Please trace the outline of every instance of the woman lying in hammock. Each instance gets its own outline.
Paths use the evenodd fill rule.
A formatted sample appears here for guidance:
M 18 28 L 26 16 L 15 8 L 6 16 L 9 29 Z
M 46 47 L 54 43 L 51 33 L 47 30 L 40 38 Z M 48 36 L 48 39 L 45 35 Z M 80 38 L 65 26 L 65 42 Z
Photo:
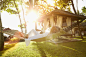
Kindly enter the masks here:
M 26 46 L 28 46 L 31 40 L 33 41 L 36 41 L 41 38 L 45 37 L 50 33 L 48 32 L 41 34 L 36 31 L 37 30 L 32 29 L 28 34 L 24 34 L 20 32 L 16 32 L 14 36 L 15 37 L 19 38 L 20 39 L 25 39 Z M 43 41 L 43 40 L 44 39 L 40 40 Z M 36 39 L 37 40 L 35 40 L 35 39 Z
M 58 31 L 54 30 L 56 29 L 52 29 L 51 28 L 51 32 L 50 29 L 48 32 L 48 28 L 45 33 L 41 34 L 39 34 L 36 30 L 32 29 L 28 34 L 29 35 L 25 35 L 21 33 L 16 33 L 17 36 L 14 36 L 21 39 L 24 39 L 25 37 L 25 42 L 27 47 L 32 39 L 33 42 L 33 40 L 36 41 L 39 39 L 42 39 L 39 41 L 44 41 L 45 40 L 44 37 L 45 37 L 50 33 L 51 33 L 52 30 L 53 30 L 53 33 Z M 55 28 L 58 29 L 59 32 L 59 28 Z M 49 32 L 49 31 L 50 31 L 50 32 Z
M 27 39 L 34 36 L 38 35 L 42 35 L 41 38 L 44 34 L 48 34 L 49 32 L 44 33 L 42 34 L 37 32 L 36 30 L 32 29 L 28 34 L 24 34 L 20 32 L 16 32 L 14 35 L 14 37 L 16 37 L 20 39 L 25 39 L 23 38 Z

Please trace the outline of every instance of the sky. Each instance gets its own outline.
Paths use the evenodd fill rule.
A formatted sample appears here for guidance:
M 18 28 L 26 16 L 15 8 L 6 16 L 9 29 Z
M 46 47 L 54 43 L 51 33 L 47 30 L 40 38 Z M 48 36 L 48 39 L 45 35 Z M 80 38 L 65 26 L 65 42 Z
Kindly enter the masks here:
M 20 24 L 19 20 L 17 16 L 13 14 L 11 15 L 8 13 L 4 11 L 4 12 L 1 13 L 2 25 L 4 27 L 8 28 L 8 27 L 13 29 L 17 29 L 19 28 L 15 28 L 18 27 L 19 23 Z
M 81 10 L 83 6 L 86 6 L 86 0 L 81 1 L 83 0 L 78 0 L 78 8 L 81 13 L 83 11 Z M 76 0 L 74 0 L 74 4 L 76 8 Z M 71 8 L 71 10 L 72 10 L 72 9 Z
M 13 14 L 12 15 L 6 12 L 2 12 L 1 16 L 2 22 L 2 26 L 6 28 L 11 28 L 12 29 L 21 31 L 21 29 L 17 26 L 21 24 L 20 23 L 19 17 Z M 35 26 L 34 28 L 35 24 L 36 23 L 29 23 L 31 24 L 27 23 L 28 27 L 27 28 L 29 29 L 28 32 L 32 29 L 35 29 Z
M 11 16 L 10 14 L 6 12 L 3 12 L 1 13 L 2 25 L 4 27 L 13 29 L 21 31 L 19 30 L 21 29 L 17 26 L 20 24 L 19 17 L 13 14 Z M 85 7 L 86 5 L 86 0 L 81 1 L 83 0 L 78 0 L 78 8 L 81 13 L 81 10 L 84 5 Z M 29 26 L 27 27 L 28 33 L 31 29 L 35 29 L 34 25 L 35 27 L 35 23 L 29 23 L 27 25 Z M 76 0 L 74 0 L 75 8 L 76 6 Z M 73 11 L 72 8 L 71 10 Z

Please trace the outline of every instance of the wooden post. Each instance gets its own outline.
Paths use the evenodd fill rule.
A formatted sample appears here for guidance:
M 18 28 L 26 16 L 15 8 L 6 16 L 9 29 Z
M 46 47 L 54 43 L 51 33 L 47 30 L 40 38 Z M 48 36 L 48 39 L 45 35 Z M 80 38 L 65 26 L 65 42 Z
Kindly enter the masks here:
M 75 38 L 75 29 L 73 28 L 72 30 L 72 22 L 74 22 L 71 18 L 71 29 L 72 33 L 74 36 Z
M 0 13 L 0 32 L 1 30 L 0 35 L 0 50 L 1 52 L 4 48 L 4 39 L 2 31 L 2 27 L 1 16 L 1 11 Z
M 72 18 L 71 20 L 71 31 L 73 35 L 72 26 Z M 72 39 L 72 34 L 71 37 Z
M 77 20 L 78 27 L 81 38 L 83 39 L 83 36 L 82 36 L 79 24 L 79 20 Z
M 84 35 L 85 37 L 85 27 L 83 25 L 82 27 Z

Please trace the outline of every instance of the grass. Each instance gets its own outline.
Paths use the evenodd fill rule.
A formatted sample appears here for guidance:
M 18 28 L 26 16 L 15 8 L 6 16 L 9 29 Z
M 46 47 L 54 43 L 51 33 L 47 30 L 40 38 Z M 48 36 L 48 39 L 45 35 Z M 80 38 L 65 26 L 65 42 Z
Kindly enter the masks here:
M 30 45 L 28 46 L 25 45 L 25 42 L 14 43 L 14 44 L 7 45 L 3 46 L 6 48 L 4 50 L 0 52 L 0 57 L 86 57 L 86 41 L 85 36 L 83 41 L 73 42 L 62 43 L 56 44 L 51 43 L 47 42 L 42 41 L 44 42 L 37 42 L 31 41 Z

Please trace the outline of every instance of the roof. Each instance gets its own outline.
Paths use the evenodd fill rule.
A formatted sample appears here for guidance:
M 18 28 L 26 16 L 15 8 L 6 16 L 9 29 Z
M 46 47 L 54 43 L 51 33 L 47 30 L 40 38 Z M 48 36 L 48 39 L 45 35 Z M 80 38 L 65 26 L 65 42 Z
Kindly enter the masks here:
M 86 19 L 86 16 L 76 14 L 68 12 L 69 11 L 58 10 L 60 9 L 56 9 L 52 11 L 47 14 L 44 15 L 38 19 L 38 21 L 42 21 L 43 19 L 48 18 L 51 16 L 56 16 L 57 15 L 70 17 L 73 19 Z

